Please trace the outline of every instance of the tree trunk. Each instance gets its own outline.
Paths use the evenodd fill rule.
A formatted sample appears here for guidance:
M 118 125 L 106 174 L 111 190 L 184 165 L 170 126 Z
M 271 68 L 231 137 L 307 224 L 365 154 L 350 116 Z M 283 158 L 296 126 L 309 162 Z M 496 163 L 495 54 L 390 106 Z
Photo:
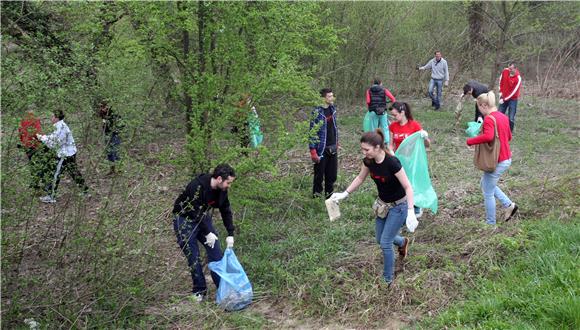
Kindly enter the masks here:
M 501 69 L 501 58 L 504 52 L 507 39 L 508 32 L 512 22 L 513 12 L 508 11 L 506 1 L 501 1 L 501 9 L 503 21 L 501 22 L 500 29 L 500 38 L 496 46 L 496 50 L 494 64 L 492 68 L 490 80 L 488 85 L 490 90 L 493 90 L 495 86 L 497 80 Z
M 473 71 L 481 61 L 480 60 L 481 53 L 483 50 L 483 41 L 482 37 L 483 27 L 483 19 L 484 2 L 480 1 L 469 2 L 468 12 L 469 32 L 469 43 L 467 44 L 469 48 L 465 52 L 471 56 L 468 56 L 468 63 L 464 63 L 464 65 Z
M 190 132 L 192 128 L 192 126 L 189 118 L 193 111 L 192 98 L 188 90 L 192 83 L 190 75 L 187 72 L 187 68 L 183 68 L 183 88 L 184 86 L 183 95 L 183 100 L 185 108 L 185 120 L 187 127 L 187 131 Z M 183 61 L 184 65 L 189 65 L 190 45 L 190 38 L 189 31 L 185 28 L 182 32 L 182 39 Z M 183 2 L 178 2 L 178 9 L 182 11 L 186 10 L 186 4 Z

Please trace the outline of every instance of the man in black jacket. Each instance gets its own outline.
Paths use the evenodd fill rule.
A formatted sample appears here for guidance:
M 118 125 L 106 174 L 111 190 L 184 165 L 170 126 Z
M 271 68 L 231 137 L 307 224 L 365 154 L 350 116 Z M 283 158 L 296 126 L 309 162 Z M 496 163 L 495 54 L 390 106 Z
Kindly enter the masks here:
M 479 95 L 490 92 L 487 86 L 479 82 L 474 80 L 470 80 L 463 88 L 463 93 L 462 98 L 467 95 L 471 95 L 476 100 Z M 483 114 L 480 112 L 476 102 L 475 107 L 475 117 L 474 121 L 483 121 Z
M 194 298 L 198 301 L 202 301 L 208 291 L 202 269 L 198 241 L 204 244 L 209 262 L 221 260 L 223 255 L 221 250 L 216 231 L 213 226 L 211 214 L 211 208 L 219 208 L 223 222 L 228 234 L 226 240 L 227 248 L 232 248 L 234 243 L 234 228 L 227 190 L 235 179 L 235 173 L 233 168 L 226 164 L 216 166 L 212 174 L 201 174 L 191 181 L 175 201 L 173 210 L 174 218 L 174 228 L 179 246 L 186 256 L 192 277 Z M 217 274 L 211 272 L 212 281 L 218 288 L 220 279 Z

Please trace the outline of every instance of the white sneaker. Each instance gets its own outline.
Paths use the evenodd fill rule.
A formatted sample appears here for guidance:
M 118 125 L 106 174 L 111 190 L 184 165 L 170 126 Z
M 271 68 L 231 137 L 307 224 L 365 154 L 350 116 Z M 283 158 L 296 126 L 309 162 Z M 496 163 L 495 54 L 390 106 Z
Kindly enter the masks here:
M 48 195 L 45 196 L 41 197 L 40 196 L 40 200 L 44 203 L 48 203 L 53 204 L 51 203 L 56 203 L 56 201 L 52 196 Z
M 504 221 L 509 221 L 515 214 L 518 210 L 518 206 L 514 203 L 512 201 L 512 204 L 504 210 Z
M 205 296 L 202 292 L 197 292 L 199 293 L 195 293 L 192 295 L 192 299 L 196 302 L 200 303 L 204 300 Z

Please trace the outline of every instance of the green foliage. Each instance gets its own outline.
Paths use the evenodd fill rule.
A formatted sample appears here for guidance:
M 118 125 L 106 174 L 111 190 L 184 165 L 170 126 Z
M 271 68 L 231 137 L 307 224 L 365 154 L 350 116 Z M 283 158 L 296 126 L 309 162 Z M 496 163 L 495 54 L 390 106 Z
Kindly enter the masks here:
M 2 291 L 2 320 L 5 328 L 23 328 L 25 318 L 35 318 L 43 328 L 313 328 L 351 326 L 359 328 L 402 327 L 460 300 L 480 283 L 486 282 L 485 302 L 457 318 L 446 315 L 430 324 L 459 324 L 476 327 L 479 319 L 489 327 L 509 327 L 509 319 L 488 316 L 502 306 L 523 323 L 558 327 L 577 322 L 577 302 L 563 288 L 577 295 L 577 273 L 570 272 L 572 261 L 577 264 L 577 246 L 563 251 L 550 228 L 530 219 L 555 219 L 568 240 L 577 229 L 578 201 L 575 127 L 577 101 L 528 98 L 519 107 L 517 129 L 513 143 L 514 163 L 501 183 L 518 202 L 521 216 L 492 234 L 480 224 L 483 215 L 478 173 L 474 168 L 462 134 L 451 130 L 451 112 L 430 112 L 426 99 L 411 100 L 415 116 L 434 140 L 429 156 L 433 183 L 440 196 L 441 215 L 425 215 L 413 238 L 410 257 L 399 265 L 396 287 L 389 290 L 381 285 L 382 255 L 375 243 L 373 221 L 369 208 L 376 190 L 369 181 L 341 205 L 342 219 L 329 223 L 322 200 L 310 198 L 312 166 L 306 152 L 309 112 L 319 99 L 316 91 L 325 85 L 336 89 L 342 149 L 337 189 L 343 189 L 358 173 L 361 108 L 348 105 L 376 73 L 395 87 L 394 92 L 423 90 L 425 77 L 413 70 L 416 63 L 426 61 L 437 47 L 457 60 L 466 33 L 463 3 L 390 3 L 239 2 L 2 2 L 2 8 Z M 238 175 L 230 194 L 237 226 L 236 251 L 256 290 L 255 305 L 240 313 L 223 313 L 210 301 L 198 305 L 189 299 L 190 275 L 176 245 L 171 222 L 171 205 L 194 171 L 206 171 L 221 161 L 233 164 Z M 43 117 L 43 130 L 52 131 L 46 117 L 54 109 L 64 109 L 79 148 L 78 161 L 94 197 L 86 199 L 78 196 L 79 190 L 64 177 L 55 206 L 38 203 L 39 192 L 29 189 L 30 173 L 25 155 L 16 148 L 18 120 L 31 107 Z M 121 174 L 104 176 L 110 164 L 105 160 L 101 119 L 94 116 L 96 104 L 104 98 L 123 119 Z M 245 121 L 252 104 L 257 107 L 266 142 L 255 150 L 243 143 Z M 544 27 L 561 29 L 554 45 L 573 36 L 576 26 L 571 10 L 560 23 L 536 16 L 531 37 Z M 523 273 L 529 272 L 521 253 L 545 272 L 531 271 L 536 288 L 509 277 L 512 263 Z M 489 281 L 503 276 L 517 291 L 513 298 Z M 568 4 L 550 3 L 534 9 L 550 17 Z M 542 299 L 551 289 L 562 294 L 553 304 Z M 546 231 L 551 245 L 535 256 Z M 527 289 L 534 293 L 532 302 L 522 298 Z M 395 315 L 396 323 L 385 324 L 385 315 Z M 365 50 L 372 41 L 373 51 L 366 61 Z M 215 216 L 221 240 L 225 235 Z M 240 105 L 250 94 L 253 102 Z M 563 265 L 550 263 L 553 257 Z

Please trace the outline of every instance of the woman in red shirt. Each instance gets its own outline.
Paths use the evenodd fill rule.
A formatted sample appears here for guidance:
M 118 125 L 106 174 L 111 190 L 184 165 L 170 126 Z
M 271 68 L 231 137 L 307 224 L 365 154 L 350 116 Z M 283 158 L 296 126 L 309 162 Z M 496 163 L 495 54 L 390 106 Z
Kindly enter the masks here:
M 518 209 L 517 205 L 511 201 L 497 185 L 499 178 L 511 165 L 511 152 L 509 143 L 512 137 L 509 120 L 507 116 L 497 110 L 495 100 L 495 94 L 491 91 L 480 95 L 477 99 L 477 105 L 481 112 L 485 117 L 483 122 L 482 131 L 479 136 L 467 139 L 467 145 L 471 146 L 478 144 L 487 143 L 493 141 L 495 133 L 495 129 L 494 118 L 497 126 L 500 144 L 500 149 L 496 169 L 492 172 L 484 172 L 481 181 L 481 186 L 484 197 L 484 203 L 486 211 L 486 223 L 493 226 L 496 226 L 496 209 L 495 198 L 499 199 L 505 209 L 504 220 L 507 221 L 511 219 Z
M 396 151 L 399 146 L 405 138 L 416 132 L 421 131 L 421 135 L 424 139 L 426 147 L 429 147 L 430 143 L 427 132 L 423 130 L 419 122 L 415 121 L 412 115 L 410 106 L 405 102 L 394 102 L 390 109 L 391 114 L 393 118 L 392 122 L 389 126 L 390 135 L 389 148 L 392 152 Z

